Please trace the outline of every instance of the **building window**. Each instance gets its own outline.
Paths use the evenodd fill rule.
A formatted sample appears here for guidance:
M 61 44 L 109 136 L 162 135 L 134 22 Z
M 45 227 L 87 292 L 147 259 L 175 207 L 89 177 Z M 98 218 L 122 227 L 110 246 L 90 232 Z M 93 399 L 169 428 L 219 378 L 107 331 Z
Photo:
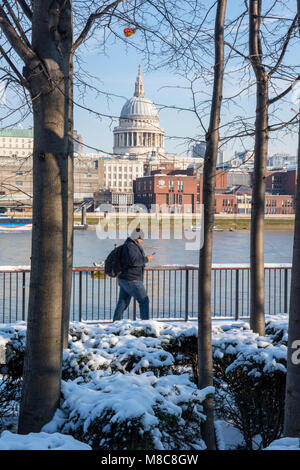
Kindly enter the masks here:
M 168 194 L 168 204 L 174 204 L 174 194 Z
M 23 182 L 21 181 L 16 181 L 16 185 L 19 186 L 23 186 Z
M 20 176 L 24 174 L 23 173 L 22 171 L 16 171 L 16 176 Z

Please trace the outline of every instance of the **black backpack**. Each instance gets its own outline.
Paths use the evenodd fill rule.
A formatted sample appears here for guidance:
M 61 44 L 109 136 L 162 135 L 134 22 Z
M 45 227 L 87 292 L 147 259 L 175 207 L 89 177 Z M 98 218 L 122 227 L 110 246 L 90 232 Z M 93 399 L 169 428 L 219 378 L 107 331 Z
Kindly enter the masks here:
M 122 265 L 121 260 L 123 244 L 119 246 L 117 246 L 110 252 L 105 261 L 104 269 L 105 273 L 106 274 L 111 277 L 116 277 L 121 273 L 122 269 Z

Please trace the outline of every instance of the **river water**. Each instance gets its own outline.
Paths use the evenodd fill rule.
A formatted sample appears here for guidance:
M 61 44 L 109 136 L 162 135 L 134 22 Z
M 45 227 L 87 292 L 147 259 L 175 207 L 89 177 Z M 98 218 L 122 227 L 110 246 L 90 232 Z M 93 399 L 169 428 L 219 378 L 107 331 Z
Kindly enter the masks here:
M 198 279 L 197 272 L 193 270 L 187 271 L 172 269 L 161 271 L 155 269 L 146 271 L 144 281 L 150 299 L 151 311 L 151 318 L 185 318 L 188 311 L 189 318 L 197 318 L 197 291 Z M 112 318 L 118 295 L 118 285 L 112 278 L 96 279 L 88 272 L 73 272 L 71 303 L 71 320 L 108 320 Z M 212 311 L 214 317 L 234 317 L 237 313 L 237 297 L 239 318 L 247 317 L 249 313 L 249 271 L 239 270 L 238 298 L 236 290 L 237 270 L 223 269 L 214 271 L 212 278 Z M 29 292 L 29 273 L 26 274 L 24 287 L 20 275 L 0 273 L 0 321 L 4 323 L 26 318 Z M 187 243 L 185 239 L 173 239 L 144 240 L 144 247 L 146 254 L 156 253 L 148 267 L 168 265 L 197 265 L 199 257 L 199 248 L 191 250 L 191 242 Z M 250 231 L 223 232 L 214 232 L 213 263 L 229 265 L 249 263 L 250 239 Z M 92 266 L 93 262 L 103 261 L 116 243 L 121 244 L 123 240 L 99 239 L 94 228 L 84 231 L 74 230 L 74 266 Z M 0 266 L 30 266 L 31 232 L 22 232 L 10 233 L 0 232 Z M 265 231 L 265 262 L 274 264 L 291 263 L 292 257 L 293 231 Z M 269 270 L 266 274 L 266 312 L 275 314 L 285 312 L 284 292 L 285 284 L 285 270 L 281 269 L 276 272 Z M 132 301 L 126 314 L 128 318 L 134 318 L 134 304 Z M 290 285 L 290 273 L 287 284 Z M 196 234 L 189 232 L 189 237 Z
M 186 265 L 198 263 L 199 251 L 195 249 L 185 249 L 192 246 L 183 239 L 162 239 L 151 240 L 147 239 L 143 244 L 146 254 L 156 253 L 150 265 Z M 239 263 L 249 263 L 250 241 L 250 231 L 224 231 L 222 232 L 214 232 L 213 262 L 222 264 Z M 108 254 L 113 248 L 115 243 L 120 244 L 124 240 L 98 239 L 95 228 L 84 231 L 74 230 L 74 266 L 91 266 L 94 261 L 99 262 L 105 259 Z M 30 265 L 31 232 L 22 232 L 10 233 L 0 232 L 0 266 Z M 292 259 L 293 231 L 265 231 L 265 263 L 290 263 Z

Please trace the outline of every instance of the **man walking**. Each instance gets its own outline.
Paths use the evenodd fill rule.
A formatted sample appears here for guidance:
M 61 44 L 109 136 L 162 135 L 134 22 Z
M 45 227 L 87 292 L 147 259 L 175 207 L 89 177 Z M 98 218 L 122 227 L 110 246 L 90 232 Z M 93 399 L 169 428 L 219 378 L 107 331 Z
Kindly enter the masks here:
M 141 245 L 144 238 L 144 233 L 140 228 L 136 228 L 127 239 L 122 247 L 121 262 L 122 269 L 121 273 L 118 277 L 118 282 L 120 289 L 118 302 L 114 313 L 113 322 L 122 319 L 123 313 L 128 307 L 132 296 L 139 302 L 140 314 L 142 320 L 146 320 L 149 319 L 149 298 L 143 284 L 144 268 L 146 263 L 152 260 L 152 255 L 145 256 L 144 250 Z

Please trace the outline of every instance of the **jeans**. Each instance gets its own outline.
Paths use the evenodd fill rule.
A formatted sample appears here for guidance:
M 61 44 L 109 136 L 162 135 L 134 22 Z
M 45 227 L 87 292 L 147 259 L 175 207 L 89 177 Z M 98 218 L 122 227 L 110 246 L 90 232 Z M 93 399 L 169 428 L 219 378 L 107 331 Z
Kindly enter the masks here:
M 113 317 L 113 321 L 116 321 L 122 319 L 123 312 L 128 308 L 131 298 L 132 297 L 138 301 L 140 310 L 140 315 L 142 320 L 149 320 L 149 298 L 146 291 L 142 281 L 134 280 L 135 281 L 130 281 L 122 279 L 118 279 L 118 282 L 120 289 L 118 302 Z

